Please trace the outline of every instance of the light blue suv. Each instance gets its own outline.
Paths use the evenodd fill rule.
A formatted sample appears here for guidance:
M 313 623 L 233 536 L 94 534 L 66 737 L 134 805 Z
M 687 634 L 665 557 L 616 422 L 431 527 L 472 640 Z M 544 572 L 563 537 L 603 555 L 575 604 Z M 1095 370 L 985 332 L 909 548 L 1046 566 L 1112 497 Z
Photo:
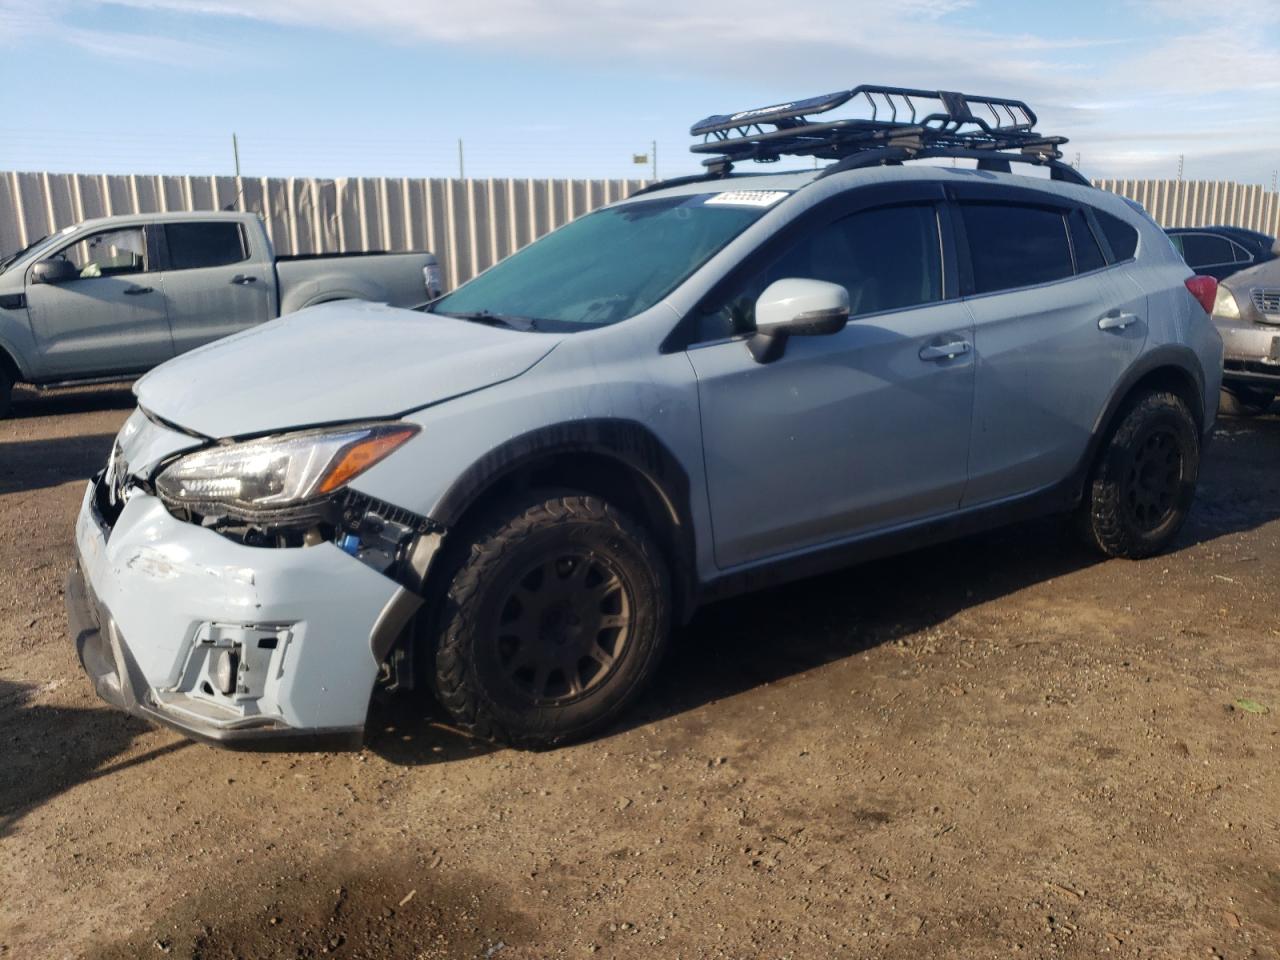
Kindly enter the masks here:
M 105 470 L 88 485 L 76 529 L 79 563 L 68 582 L 68 608 L 81 659 L 101 696 L 120 707 L 210 741 L 231 742 L 302 735 L 358 739 L 375 688 L 431 690 L 459 726 L 483 737 L 534 747 L 585 737 L 609 724 L 655 674 L 671 631 L 706 601 L 1042 513 L 1074 513 L 1084 535 L 1106 555 L 1141 558 L 1167 546 L 1187 515 L 1218 397 L 1223 345 L 1207 315 L 1214 281 L 1193 277 L 1158 226 L 1124 200 L 1092 188 L 1056 159 L 1061 140 L 1034 133 L 1034 115 L 1017 101 L 866 87 L 708 121 L 694 127 L 718 156 L 703 175 L 661 185 L 573 221 L 419 312 L 354 302 L 319 306 L 201 348 L 146 375 Z M 819 123 L 813 113 L 904 96 L 913 114 Z M 739 176 L 731 163 L 786 155 L 832 159 L 830 166 L 797 172 Z M 935 156 L 977 158 L 977 170 L 901 163 Z M 928 96 L 943 106 L 928 117 L 913 113 Z M 1012 175 L 1010 161 L 1050 177 Z

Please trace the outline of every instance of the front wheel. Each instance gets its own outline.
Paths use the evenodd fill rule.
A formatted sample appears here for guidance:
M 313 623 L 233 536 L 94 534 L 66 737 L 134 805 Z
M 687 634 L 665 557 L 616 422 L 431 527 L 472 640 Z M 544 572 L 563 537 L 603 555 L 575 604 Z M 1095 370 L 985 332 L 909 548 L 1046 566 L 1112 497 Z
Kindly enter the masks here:
M 1131 403 L 1099 454 L 1077 518 L 1088 541 L 1109 556 L 1139 559 L 1156 554 L 1166 547 L 1184 523 L 1195 493 L 1200 457 L 1200 438 L 1195 421 L 1184 402 L 1171 392 L 1152 392 Z
M 436 638 L 434 679 L 438 699 L 459 726 L 479 737 L 523 747 L 545 747 L 586 737 L 611 722 L 636 696 L 656 670 L 670 630 L 670 587 L 666 564 L 648 532 L 604 500 L 583 494 L 534 497 L 495 512 L 453 569 Z

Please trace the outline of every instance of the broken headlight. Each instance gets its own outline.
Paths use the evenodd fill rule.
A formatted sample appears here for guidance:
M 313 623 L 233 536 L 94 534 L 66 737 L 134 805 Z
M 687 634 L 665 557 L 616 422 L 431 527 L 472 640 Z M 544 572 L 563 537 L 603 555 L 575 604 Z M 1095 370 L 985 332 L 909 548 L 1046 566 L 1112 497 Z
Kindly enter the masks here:
M 171 507 L 184 508 L 197 513 L 255 517 L 295 508 L 327 498 L 418 433 L 419 427 L 403 423 L 344 426 L 336 429 L 312 430 L 214 446 L 182 456 L 161 472 L 154 482 L 157 494 Z

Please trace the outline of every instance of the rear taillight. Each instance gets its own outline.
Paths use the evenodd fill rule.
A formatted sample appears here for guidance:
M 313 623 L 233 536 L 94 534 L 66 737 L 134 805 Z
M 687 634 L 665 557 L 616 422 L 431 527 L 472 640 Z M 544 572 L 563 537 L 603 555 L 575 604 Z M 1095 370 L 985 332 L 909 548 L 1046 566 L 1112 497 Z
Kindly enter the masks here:
M 1212 276 L 1196 275 L 1186 279 L 1185 284 L 1188 289 L 1207 314 L 1212 314 L 1217 291 L 1218 283 Z

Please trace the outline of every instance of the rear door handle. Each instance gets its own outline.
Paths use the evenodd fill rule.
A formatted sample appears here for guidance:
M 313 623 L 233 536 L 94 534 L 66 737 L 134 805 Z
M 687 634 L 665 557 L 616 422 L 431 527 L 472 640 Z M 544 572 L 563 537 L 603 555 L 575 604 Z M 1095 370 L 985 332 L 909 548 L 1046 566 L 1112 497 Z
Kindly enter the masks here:
M 257 276 L 238 274 L 233 276 L 230 282 L 233 284 L 243 285 L 253 283 L 257 281 Z
M 1099 329 L 1104 331 L 1109 330 L 1124 330 L 1127 326 L 1137 323 L 1140 319 L 1136 314 L 1117 312 L 1105 315 L 1099 319 L 1097 324 Z
M 920 359 L 926 361 L 937 361 L 951 359 L 970 353 L 971 344 L 966 341 L 960 340 L 938 345 L 928 345 L 922 348 L 919 352 Z
M 153 288 L 146 286 L 134 285 L 127 288 L 122 292 L 127 295 L 139 295 L 153 292 Z

